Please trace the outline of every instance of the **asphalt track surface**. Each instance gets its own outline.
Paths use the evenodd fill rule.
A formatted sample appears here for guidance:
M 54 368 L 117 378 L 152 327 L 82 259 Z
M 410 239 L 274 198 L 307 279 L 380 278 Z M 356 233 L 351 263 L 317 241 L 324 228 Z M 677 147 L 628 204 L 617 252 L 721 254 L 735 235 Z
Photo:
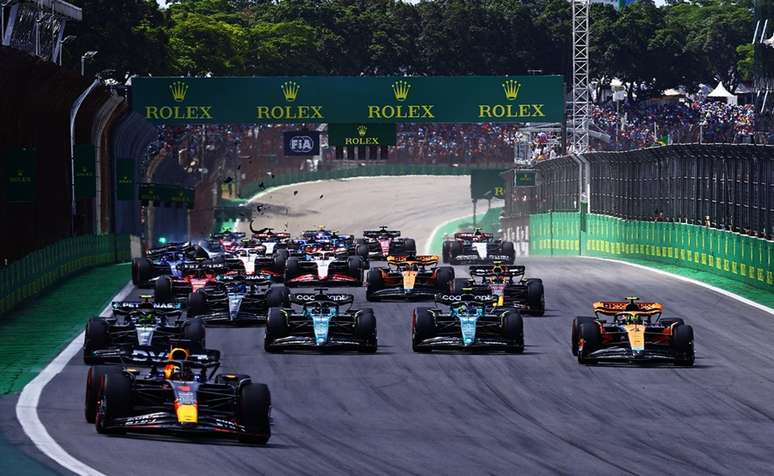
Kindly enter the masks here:
M 413 354 L 410 347 L 410 313 L 414 303 L 365 303 L 363 289 L 354 289 L 357 306 L 373 306 L 378 321 L 379 351 L 376 355 L 289 353 L 269 356 L 262 349 L 263 329 L 208 329 L 208 345 L 222 350 L 224 369 L 250 373 L 254 379 L 268 383 L 273 397 L 273 435 L 267 447 L 246 447 L 230 441 L 186 440 L 144 436 L 110 437 L 99 435 L 83 419 L 82 402 L 86 371 L 79 354 L 44 390 L 38 413 L 49 432 L 72 456 L 109 475 L 252 474 L 659 474 L 768 474 L 774 462 L 774 371 L 771 364 L 771 344 L 774 340 L 774 317 L 703 288 L 621 264 L 577 259 L 525 258 L 528 274 L 545 280 L 547 316 L 525 319 L 526 351 L 521 355 L 451 353 Z M 592 299 L 620 299 L 631 294 L 664 302 L 670 315 L 683 317 L 695 329 L 697 360 L 695 368 L 649 367 L 581 367 L 570 353 L 570 321 L 575 315 L 588 315 Z M 414 236 L 413 230 L 428 230 L 444 219 L 423 210 L 424 202 L 375 204 L 366 197 L 356 197 L 357 208 L 346 212 L 358 230 L 385 222 L 380 218 L 402 207 L 403 222 L 388 222 Z M 330 224 L 337 218 L 320 211 L 320 216 Z

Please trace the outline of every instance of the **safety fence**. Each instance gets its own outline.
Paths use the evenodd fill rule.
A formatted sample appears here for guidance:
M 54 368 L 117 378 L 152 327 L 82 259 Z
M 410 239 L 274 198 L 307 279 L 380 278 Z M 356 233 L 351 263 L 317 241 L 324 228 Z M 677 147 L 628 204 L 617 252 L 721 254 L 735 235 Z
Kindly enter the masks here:
M 772 236 L 774 229 L 774 146 L 718 144 L 681 144 L 626 152 L 590 153 L 583 156 L 589 162 L 590 212 L 634 220 L 652 220 L 657 218 L 666 221 L 704 225 L 766 237 Z M 577 210 L 579 194 L 578 179 L 580 168 L 578 162 L 568 157 L 538 163 L 538 211 Z
M 400 164 L 370 165 L 313 172 L 299 172 L 273 176 L 268 176 L 259 183 L 243 184 L 240 195 L 245 198 L 249 198 L 257 193 L 273 187 L 309 181 L 339 179 L 357 177 L 415 175 L 469 175 L 472 169 L 483 168 L 478 166 L 472 167 L 463 166 L 457 167 L 446 165 L 426 165 Z M 504 167 L 500 163 L 499 168 Z
M 131 255 L 129 235 L 88 235 L 64 239 L 27 255 L 4 268 L 0 269 L 0 316 L 23 301 L 32 297 L 58 282 L 65 277 L 76 272 L 96 266 L 128 261 Z
M 530 255 L 585 255 L 626 259 L 631 258 L 649 260 L 709 272 L 774 292 L 774 242 L 758 238 L 704 226 L 682 223 L 629 220 L 604 215 L 560 212 L 535 214 L 530 217 Z

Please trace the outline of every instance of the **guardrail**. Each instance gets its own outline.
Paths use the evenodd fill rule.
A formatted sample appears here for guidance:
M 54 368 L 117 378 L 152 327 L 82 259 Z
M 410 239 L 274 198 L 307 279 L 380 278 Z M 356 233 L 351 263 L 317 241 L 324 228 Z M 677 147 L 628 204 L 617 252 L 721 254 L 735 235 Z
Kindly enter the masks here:
M 582 255 L 621 258 L 637 258 L 685 267 L 716 274 L 774 292 L 774 242 L 710 227 L 681 223 L 629 220 L 597 214 L 583 214 L 575 212 L 553 212 L 530 216 L 529 234 L 530 238 L 530 255 Z
M 5 313 L 20 303 L 34 296 L 73 273 L 96 266 L 115 263 L 129 260 L 131 255 L 129 235 L 86 235 L 62 240 L 23 257 L 0 270 L 0 315 Z
M 359 177 L 382 176 L 419 175 L 469 175 L 472 169 L 489 168 L 485 165 L 477 166 L 478 165 L 456 167 L 447 165 L 428 165 L 397 164 L 393 165 L 373 165 L 313 172 L 305 172 L 277 175 L 272 178 L 268 176 L 261 182 L 242 185 L 240 196 L 248 199 L 257 193 L 274 187 L 302 182 Z M 502 163 L 499 167 L 503 167 Z
M 709 222 L 713 227 L 766 236 L 774 235 L 774 146 L 719 144 L 680 144 L 625 152 L 602 152 L 583 154 L 590 163 L 590 212 L 637 220 L 651 220 L 659 216 L 667 221 L 682 222 L 700 225 Z M 537 211 L 578 210 L 578 164 L 570 158 L 564 157 L 538 163 L 538 196 Z

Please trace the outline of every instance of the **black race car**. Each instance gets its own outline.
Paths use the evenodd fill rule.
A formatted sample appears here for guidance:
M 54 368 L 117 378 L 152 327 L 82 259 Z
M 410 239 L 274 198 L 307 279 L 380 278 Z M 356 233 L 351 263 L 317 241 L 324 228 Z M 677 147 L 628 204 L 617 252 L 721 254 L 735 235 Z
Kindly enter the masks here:
M 544 290 L 542 280 L 538 278 L 524 278 L 525 266 L 521 265 L 510 265 L 497 263 L 492 265 L 474 265 L 469 267 L 471 278 L 467 279 L 463 278 L 455 280 L 454 289 L 458 293 L 468 289 L 475 294 L 484 295 L 492 294 L 499 297 L 495 307 L 513 307 L 518 309 L 523 313 L 542 317 L 545 311 Z
M 317 293 L 292 294 L 289 299 L 292 304 L 301 305 L 300 310 L 291 307 L 270 309 L 266 328 L 264 345 L 266 352 L 280 352 L 286 349 L 309 350 L 324 350 L 328 349 L 355 350 L 365 353 L 375 353 L 377 349 L 377 339 L 376 322 L 372 308 L 365 308 L 357 310 L 343 308 L 352 304 L 355 296 L 348 294 L 327 294 L 324 289 L 319 289 Z
M 240 326 L 261 324 L 266 321 L 269 307 L 280 307 L 289 304 L 287 288 L 281 285 L 272 285 L 271 277 L 266 275 L 237 275 L 235 276 L 223 276 L 206 284 L 188 297 L 187 317 L 198 317 L 207 325 L 221 325 Z
M 428 352 L 434 350 L 498 350 L 510 353 L 521 353 L 524 349 L 523 319 L 518 309 L 496 308 L 492 306 L 499 298 L 493 295 L 478 295 L 471 293 L 463 294 L 446 294 L 436 296 L 436 303 L 449 307 L 447 312 L 437 307 L 433 308 L 420 307 L 415 309 L 412 319 L 412 349 L 416 352 Z
M 662 318 L 663 306 L 659 303 L 638 302 L 638 297 L 628 297 L 626 301 L 601 301 L 593 303 L 594 316 L 580 316 L 573 320 L 572 326 L 571 349 L 580 364 L 613 363 L 628 363 L 637 364 L 670 363 L 681 366 L 694 366 L 694 330 L 680 318 Z
M 178 266 L 183 263 L 188 263 L 210 258 L 208 252 L 199 245 L 188 243 L 171 243 L 162 247 L 151 249 L 146 252 L 144 257 L 134 258 L 132 262 L 132 281 L 135 286 L 147 288 L 153 286 L 154 279 L 160 276 L 165 275 L 180 277 Z
M 181 319 L 181 305 L 177 303 L 160 303 L 151 301 L 149 296 L 143 296 L 141 301 L 112 302 L 113 315 L 109 317 L 96 317 L 89 320 L 86 325 L 83 349 L 83 359 L 86 364 L 111 363 L 119 362 L 131 357 L 140 360 L 154 356 L 169 349 L 171 340 L 186 339 L 197 351 L 205 347 L 205 327 L 200 319 Z
M 154 301 L 159 302 L 168 302 L 185 301 L 190 294 L 200 289 L 209 283 L 214 282 L 221 276 L 232 276 L 244 274 L 244 265 L 237 259 L 231 258 L 226 260 L 222 259 L 214 260 L 202 260 L 192 263 L 183 263 L 178 266 L 179 273 L 178 277 L 164 275 L 155 280 L 154 289 Z
M 362 233 L 364 238 L 356 240 L 357 245 L 364 245 L 368 247 L 368 259 L 385 259 L 389 256 L 412 256 L 416 255 L 416 247 L 415 240 L 410 238 L 401 238 L 401 232 L 397 230 L 389 230 L 387 226 L 382 226 L 377 230 L 367 230 Z
M 455 275 L 453 268 L 448 266 L 437 267 L 438 256 L 424 256 L 394 257 L 390 255 L 387 259 L 388 267 L 374 268 L 367 273 L 367 282 L 366 297 L 368 301 L 389 300 L 432 300 L 437 293 L 449 293 Z
M 189 355 L 186 349 L 172 349 L 167 360 L 153 364 L 148 368 L 131 368 L 116 366 L 93 366 L 88 371 L 85 396 L 85 417 L 88 422 L 94 423 L 98 432 L 104 434 L 120 434 L 128 432 L 164 433 L 176 435 L 199 435 L 236 437 L 241 443 L 264 444 L 270 439 L 270 417 L 271 399 L 269 389 L 265 384 L 253 382 L 248 375 L 232 373 L 214 375 L 219 365 L 218 359 Z
M 445 263 L 456 264 L 484 264 L 498 262 L 513 263 L 515 259 L 515 249 L 512 242 L 500 240 L 495 240 L 492 234 L 482 232 L 479 228 L 471 232 L 455 233 L 454 238 L 443 242 L 443 259 Z

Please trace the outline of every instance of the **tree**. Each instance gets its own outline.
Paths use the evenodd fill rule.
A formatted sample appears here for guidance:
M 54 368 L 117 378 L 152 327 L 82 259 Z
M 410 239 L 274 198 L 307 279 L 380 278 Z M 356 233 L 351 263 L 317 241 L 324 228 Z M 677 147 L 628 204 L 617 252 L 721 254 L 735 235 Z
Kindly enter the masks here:
M 170 32 L 170 47 L 172 59 L 172 71 L 177 74 L 188 75 L 186 74 L 198 75 L 211 72 L 215 75 L 236 75 L 244 73 L 244 65 L 247 46 L 247 34 L 241 26 L 211 19 L 198 13 L 178 12 L 172 15 L 173 26 Z

